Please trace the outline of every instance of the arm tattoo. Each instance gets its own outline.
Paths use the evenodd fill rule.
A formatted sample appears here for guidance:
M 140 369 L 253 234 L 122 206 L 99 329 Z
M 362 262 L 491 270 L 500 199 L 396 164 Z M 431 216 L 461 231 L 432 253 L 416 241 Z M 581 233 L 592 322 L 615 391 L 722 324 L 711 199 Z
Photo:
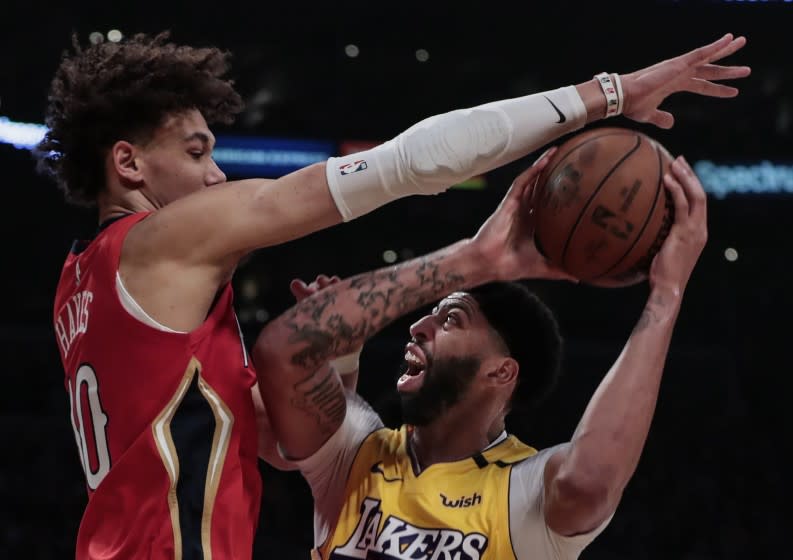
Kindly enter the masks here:
M 292 406 L 314 417 L 321 432 L 325 434 L 333 433 L 343 421 L 346 410 L 346 403 L 343 389 L 338 378 L 331 368 L 323 368 L 315 371 L 294 385 L 295 392 L 291 401 Z
M 661 315 L 659 311 L 667 306 L 666 300 L 660 295 L 655 294 L 651 296 L 644 308 L 644 309 L 636 325 L 633 330 L 633 335 L 644 330 L 652 324 L 657 324 L 661 319 Z
M 465 285 L 465 277 L 454 272 L 443 262 L 446 255 L 442 252 L 425 258 L 353 277 L 346 287 L 331 286 L 298 303 L 284 316 L 284 323 L 289 332 L 288 343 L 295 346 L 291 358 L 291 363 L 312 371 L 318 369 L 331 357 L 343 354 L 359 346 L 367 339 L 400 316 L 435 300 Z

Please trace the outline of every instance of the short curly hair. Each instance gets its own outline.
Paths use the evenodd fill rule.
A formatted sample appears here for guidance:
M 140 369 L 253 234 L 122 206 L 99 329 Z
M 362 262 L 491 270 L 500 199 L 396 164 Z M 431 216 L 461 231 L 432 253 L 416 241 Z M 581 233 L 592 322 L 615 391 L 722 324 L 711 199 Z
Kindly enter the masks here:
M 511 410 L 527 412 L 541 404 L 554 388 L 560 375 L 563 341 L 558 324 L 551 310 L 533 293 L 524 285 L 518 282 L 495 282 L 479 286 L 469 291 L 489 324 L 502 338 L 510 354 L 520 364 L 518 383 L 511 400 Z
M 123 41 L 96 44 L 84 49 L 80 47 L 77 37 L 73 36 L 74 53 L 65 52 L 51 84 L 46 115 L 47 133 L 35 150 L 39 171 L 54 178 L 70 202 L 85 206 L 93 206 L 101 190 L 105 188 L 104 158 L 108 150 L 119 140 L 147 142 L 168 116 L 194 109 L 199 111 L 209 124 L 230 124 L 243 107 L 241 96 L 235 91 L 233 81 L 224 77 L 229 70 L 229 54 L 216 48 L 196 48 L 168 43 L 169 35 L 167 31 L 154 36 L 139 33 Z

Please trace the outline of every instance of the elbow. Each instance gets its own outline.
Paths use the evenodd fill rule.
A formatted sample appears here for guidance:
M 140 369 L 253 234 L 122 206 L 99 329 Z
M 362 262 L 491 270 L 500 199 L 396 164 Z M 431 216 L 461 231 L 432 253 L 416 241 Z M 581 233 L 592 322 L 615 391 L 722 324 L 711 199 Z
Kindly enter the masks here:
M 617 491 L 606 482 L 597 478 L 589 478 L 569 476 L 556 477 L 551 487 L 547 491 L 545 509 L 544 513 L 548 527 L 556 533 L 567 536 L 572 536 L 590 532 L 602 524 L 615 511 L 621 496 L 621 491 Z
M 266 383 L 270 376 L 263 374 L 267 372 L 284 371 L 290 366 L 289 362 L 283 352 L 278 352 L 278 348 L 283 346 L 278 344 L 278 341 L 269 336 L 266 327 L 259 335 L 252 349 L 250 357 L 260 383 Z

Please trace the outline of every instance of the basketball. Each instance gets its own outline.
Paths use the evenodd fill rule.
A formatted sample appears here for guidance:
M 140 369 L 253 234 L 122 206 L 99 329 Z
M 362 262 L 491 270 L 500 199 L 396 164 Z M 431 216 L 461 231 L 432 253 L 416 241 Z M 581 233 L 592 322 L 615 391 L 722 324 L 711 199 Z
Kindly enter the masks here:
M 535 192 L 535 242 L 540 252 L 554 264 L 583 282 L 604 287 L 617 287 L 635 284 L 646 279 L 651 262 L 667 235 L 673 222 L 673 203 L 663 184 L 663 178 L 673 159 L 667 150 L 655 140 L 640 132 L 621 128 L 597 128 L 574 136 L 562 144 L 539 176 Z

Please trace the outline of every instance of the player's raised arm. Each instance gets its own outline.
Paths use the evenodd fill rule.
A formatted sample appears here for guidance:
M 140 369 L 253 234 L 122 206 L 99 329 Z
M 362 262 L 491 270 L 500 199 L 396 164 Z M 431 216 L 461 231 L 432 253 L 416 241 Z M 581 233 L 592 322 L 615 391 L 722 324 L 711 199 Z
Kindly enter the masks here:
M 665 177 L 665 184 L 675 203 L 675 223 L 652 265 L 649 278 L 651 291 L 642 314 L 621 354 L 594 394 L 572 438 L 570 446 L 549 459 L 545 472 L 545 517 L 549 528 L 562 535 L 573 535 L 590 531 L 599 525 L 615 510 L 624 489 L 635 470 L 651 424 L 668 349 L 686 285 L 707 239 L 706 210 L 706 196 L 695 174 L 682 157 L 678 157 L 672 165 L 671 174 Z
M 352 348 L 350 352 L 329 361 L 328 364 L 339 376 L 345 390 L 355 392 L 357 388 L 360 355 L 362 351 L 362 345 L 355 348 Z M 330 286 L 341 282 L 341 277 L 319 274 L 315 280 L 307 284 L 301 280 L 295 278 L 290 284 L 290 290 L 298 302 Z
M 433 116 L 418 123 L 391 140 L 372 149 L 310 166 L 274 181 L 253 180 L 211 187 L 166 207 L 156 218 L 141 224 L 140 245 L 146 248 L 146 259 L 160 257 L 184 261 L 197 266 L 219 267 L 225 273 L 242 254 L 257 248 L 288 241 L 344 220 L 351 220 L 396 199 L 412 195 L 438 194 L 456 183 L 518 159 L 589 122 L 624 112 L 627 117 L 667 128 L 673 124 L 673 117 L 658 107 L 672 93 L 687 91 L 709 96 L 728 97 L 738 94 L 736 89 L 712 81 L 748 76 L 748 67 L 719 66 L 712 63 L 742 48 L 746 41 L 728 34 L 711 44 L 619 78 L 617 74 L 604 74 L 581 84 Z

